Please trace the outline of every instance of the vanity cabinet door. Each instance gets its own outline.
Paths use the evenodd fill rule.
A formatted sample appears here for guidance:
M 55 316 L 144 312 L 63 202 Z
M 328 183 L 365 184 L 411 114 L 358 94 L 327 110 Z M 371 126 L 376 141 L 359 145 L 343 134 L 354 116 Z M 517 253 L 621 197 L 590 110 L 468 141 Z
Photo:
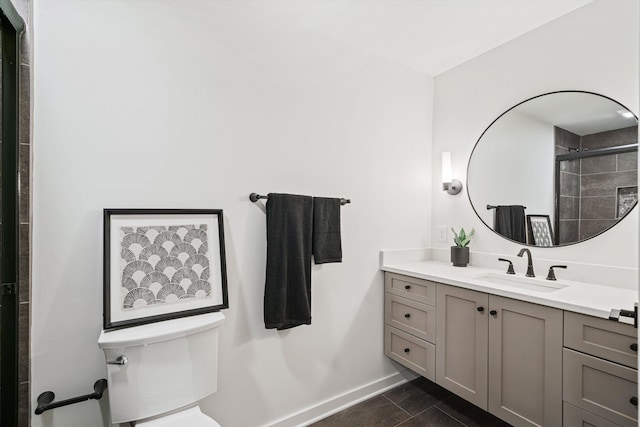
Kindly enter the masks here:
M 487 410 L 487 352 L 488 334 L 487 323 L 489 298 L 488 294 L 451 286 L 439 284 L 437 290 L 436 354 L 436 383 L 478 406 L 483 409 Z
M 633 325 L 615 322 L 605 319 L 569 312 L 565 312 L 564 319 L 564 346 L 570 348 L 637 369 L 637 347 L 638 343 L 637 332 Z
M 564 349 L 564 369 L 563 373 L 565 381 L 564 394 L 565 401 L 612 421 L 621 426 L 630 427 L 638 426 L 638 389 L 637 370 L 614 363 L 569 349 Z
M 515 426 L 562 426 L 562 356 L 563 316 L 562 310 L 491 295 L 489 303 L 489 392 L 488 411 Z
M 576 426 L 581 427 L 620 427 L 619 425 L 598 416 L 592 413 L 565 402 L 563 406 L 563 426 L 568 427 L 572 427 Z
M 410 299 L 414 301 L 433 306 L 435 305 L 436 297 L 436 290 L 437 284 L 430 281 L 388 272 L 385 275 L 385 291 L 388 293 Z
M 435 333 L 436 307 L 423 304 L 404 298 L 393 295 L 387 295 L 385 298 L 385 323 L 389 325 L 432 343 L 435 342 Z
M 393 327 L 385 324 L 385 354 L 389 357 L 423 376 L 431 381 L 435 380 L 435 346 L 431 343 L 427 342 Z

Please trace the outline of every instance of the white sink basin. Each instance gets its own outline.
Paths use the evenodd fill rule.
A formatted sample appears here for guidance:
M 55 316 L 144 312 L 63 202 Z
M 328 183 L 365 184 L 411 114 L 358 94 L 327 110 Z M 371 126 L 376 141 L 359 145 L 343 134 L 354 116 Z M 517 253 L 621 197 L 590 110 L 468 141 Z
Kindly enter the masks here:
M 569 285 L 560 283 L 556 281 L 552 281 L 544 279 L 534 278 L 503 274 L 488 273 L 477 277 L 476 280 L 494 285 L 498 285 L 544 293 L 554 292 L 560 290 L 569 286 Z

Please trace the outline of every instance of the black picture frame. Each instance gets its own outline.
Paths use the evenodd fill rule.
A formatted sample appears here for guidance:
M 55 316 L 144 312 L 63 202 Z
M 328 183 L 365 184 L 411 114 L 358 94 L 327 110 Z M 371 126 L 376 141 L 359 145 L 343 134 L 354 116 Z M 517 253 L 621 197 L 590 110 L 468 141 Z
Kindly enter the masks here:
M 103 327 L 106 331 L 217 311 L 229 308 L 226 267 L 223 213 L 221 209 L 103 209 L 104 246 L 103 251 Z
M 527 216 L 526 214 L 528 239 L 530 244 L 541 247 L 550 247 L 554 245 L 554 236 L 549 215 L 542 215 L 532 214 Z

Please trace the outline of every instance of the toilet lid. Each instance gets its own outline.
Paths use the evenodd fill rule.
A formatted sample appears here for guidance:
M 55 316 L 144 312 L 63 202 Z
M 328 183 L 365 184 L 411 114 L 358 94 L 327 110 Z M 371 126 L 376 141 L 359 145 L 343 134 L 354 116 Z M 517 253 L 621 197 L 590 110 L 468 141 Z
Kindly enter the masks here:
M 218 423 L 201 412 L 199 406 L 195 406 L 169 415 L 163 416 L 146 421 L 136 423 L 136 427 L 183 427 L 187 426 L 192 427 L 221 427 Z

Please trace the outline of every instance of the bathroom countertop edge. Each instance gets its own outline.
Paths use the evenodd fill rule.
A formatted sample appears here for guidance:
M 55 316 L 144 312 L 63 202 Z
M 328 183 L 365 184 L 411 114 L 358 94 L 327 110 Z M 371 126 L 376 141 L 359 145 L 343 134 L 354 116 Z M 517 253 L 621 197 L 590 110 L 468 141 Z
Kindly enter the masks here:
M 637 291 L 579 282 L 563 281 L 568 287 L 549 293 L 541 293 L 534 291 L 501 286 L 478 281 L 474 278 L 486 273 L 497 274 L 505 273 L 492 269 L 472 266 L 464 267 L 455 267 L 448 263 L 437 261 L 421 261 L 404 263 L 390 263 L 381 265 L 380 269 L 386 272 L 394 273 L 501 296 L 592 316 L 608 319 L 611 309 L 633 309 L 634 304 L 637 300 Z M 621 319 L 621 323 L 630 323 L 625 319 Z

